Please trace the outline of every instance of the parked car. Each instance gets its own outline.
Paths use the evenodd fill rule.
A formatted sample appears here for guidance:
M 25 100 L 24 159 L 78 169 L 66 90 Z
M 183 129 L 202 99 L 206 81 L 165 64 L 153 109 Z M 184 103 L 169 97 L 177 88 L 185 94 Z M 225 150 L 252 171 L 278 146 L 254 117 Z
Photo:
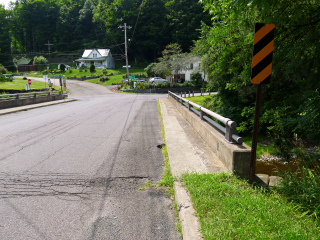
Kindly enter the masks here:
M 145 82 L 145 80 L 139 79 L 133 79 L 133 81 L 138 82 Z
M 160 78 L 162 77 L 152 77 L 154 78 L 150 78 L 149 81 L 151 83 L 156 83 L 167 82 L 167 80 L 165 79 Z

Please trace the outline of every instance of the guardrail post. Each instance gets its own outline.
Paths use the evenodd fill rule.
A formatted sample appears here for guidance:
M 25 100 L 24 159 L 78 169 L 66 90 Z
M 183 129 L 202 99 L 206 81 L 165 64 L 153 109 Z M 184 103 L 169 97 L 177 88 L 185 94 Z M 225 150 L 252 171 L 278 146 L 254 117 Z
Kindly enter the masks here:
M 185 90 L 185 99 L 186 97 L 187 92 Z
M 17 94 L 16 97 L 17 101 L 19 98 L 19 94 Z
M 36 94 L 35 92 L 33 98 L 35 99 L 36 98 Z
M 200 119 L 203 120 L 204 120 L 203 116 L 204 118 L 204 113 L 201 109 L 200 107 Z
M 48 96 L 47 94 L 48 98 L 50 96 L 50 92 L 48 90 Z
M 188 110 L 191 111 L 191 105 L 189 100 L 188 103 Z
M 237 126 L 236 122 L 232 121 L 233 120 L 228 120 L 226 124 L 226 127 L 225 140 L 230 143 L 234 142 L 232 138 L 233 133 L 234 134 L 237 134 L 236 126 Z
M 194 90 L 193 92 L 193 98 L 194 96 Z
M 201 90 L 201 97 L 202 95 L 202 88 Z
M 189 92 L 189 99 L 190 97 L 190 90 Z

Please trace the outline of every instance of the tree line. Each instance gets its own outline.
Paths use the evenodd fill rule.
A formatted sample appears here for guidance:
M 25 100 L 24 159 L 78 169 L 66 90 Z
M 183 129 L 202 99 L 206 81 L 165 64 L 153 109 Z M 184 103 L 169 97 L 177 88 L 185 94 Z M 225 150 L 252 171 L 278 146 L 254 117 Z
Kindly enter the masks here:
M 81 55 L 84 48 L 110 48 L 113 53 L 124 54 L 124 34 L 118 27 L 125 23 L 131 27 L 127 32 L 129 40 L 129 57 L 139 61 L 151 61 L 156 59 L 167 44 L 175 42 L 180 44 L 184 51 L 188 51 L 200 34 L 199 30 L 202 22 L 210 23 L 210 15 L 204 12 L 203 6 L 194 0 L 18 0 L 12 2 L 9 11 L 0 5 L 0 41 L 1 45 L 0 56 L 0 64 L 9 65 L 11 54 L 31 54 L 48 53 L 49 40 L 51 45 L 50 51 L 57 52 L 62 52 L 66 55 L 75 53 Z

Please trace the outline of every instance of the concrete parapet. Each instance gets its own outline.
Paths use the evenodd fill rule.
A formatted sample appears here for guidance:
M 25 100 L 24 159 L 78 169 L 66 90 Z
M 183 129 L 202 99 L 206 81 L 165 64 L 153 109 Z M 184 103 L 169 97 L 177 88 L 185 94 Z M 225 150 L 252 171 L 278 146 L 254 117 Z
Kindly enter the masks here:
M 185 107 L 180 103 L 173 98 L 169 96 L 169 99 L 181 114 L 190 124 L 195 130 L 204 140 L 211 149 L 216 156 L 224 163 L 228 170 L 244 178 L 248 178 L 249 174 L 251 148 L 245 144 L 240 145 L 238 144 L 233 144 L 229 143 L 225 140 L 225 136 L 219 131 L 214 128 L 208 123 L 199 119 L 201 118 L 191 112 Z
M 26 105 L 39 103 L 51 101 L 60 100 L 64 98 L 65 97 L 61 94 L 57 95 L 50 95 L 33 97 L 20 99 L 16 99 L 4 101 L 0 101 L 0 109 L 22 106 Z

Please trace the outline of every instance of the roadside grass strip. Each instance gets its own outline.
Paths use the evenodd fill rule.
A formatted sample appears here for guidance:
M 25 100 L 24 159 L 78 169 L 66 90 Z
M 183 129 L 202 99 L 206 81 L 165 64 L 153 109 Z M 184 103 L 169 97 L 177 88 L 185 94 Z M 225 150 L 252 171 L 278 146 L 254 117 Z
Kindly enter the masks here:
M 176 200 L 175 199 L 174 184 L 174 180 L 175 180 L 171 172 L 170 165 L 170 163 L 168 155 L 167 146 L 165 145 L 161 147 L 164 157 L 164 171 L 161 179 L 158 183 L 157 182 L 158 186 L 165 187 L 166 189 L 167 194 L 170 195 L 174 203 L 173 208 L 175 211 L 176 216 L 177 220 L 176 224 L 176 228 L 181 236 L 182 236 L 182 227 L 181 222 L 179 217 L 179 213 Z M 161 110 L 160 103 L 158 100 L 158 110 L 159 116 L 160 116 L 163 140 L 165 143 L 165 133 L 163 119 L 161 114 Z
M 16 79 L 11 82 L 4 82 L 0 83 L 0 89 L 17 90 L 24 90 L 25 88 L 25 84 L 28 84 L 28 80 Z M 31 88 L 33 89 L 37 89 L 48 88 L 48 84 L 45 85 L 45 83 L 36 81 L 32 81 Z M 61 88 L 57 86 L 56 86 L 52 86 L 58 90 Z
M 282 196 L 271 189 L 256 187 L 251 187 L 245 180 L 241 180 L 229 173 L 211 174 L 185 173 L 181 178 L 190 193 L 194 206 L 201 224 L 200 232 L 205 239 L 300 239 L 320 239 L 320 224 L 313 218 L 302 213 L 297 205 L 289 202 Z

